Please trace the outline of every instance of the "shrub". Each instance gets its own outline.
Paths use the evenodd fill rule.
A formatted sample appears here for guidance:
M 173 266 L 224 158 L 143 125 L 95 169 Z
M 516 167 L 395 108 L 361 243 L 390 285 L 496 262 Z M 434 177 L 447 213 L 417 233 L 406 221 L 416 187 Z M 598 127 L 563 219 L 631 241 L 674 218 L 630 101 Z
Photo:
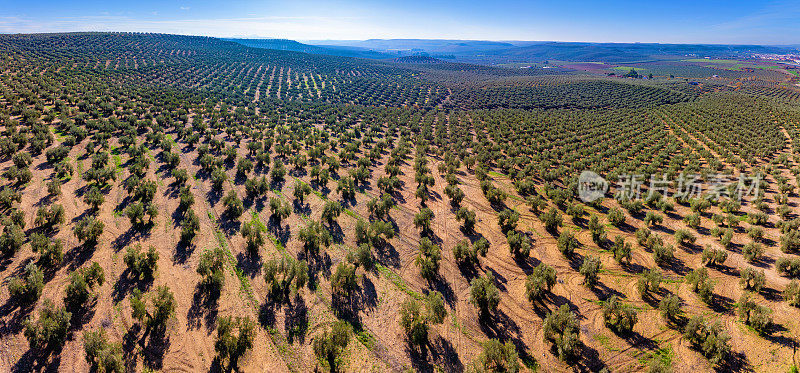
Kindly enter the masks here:
M 55 239 L 51 240 L 45 236 L 39 236 L 43 238 L 43 242 L 33 251 L 39 253 L 39 258 L 38 263 L 46 270 L 54 270 L 62 261 L 64 256 L 63 249 L 63 245 L 61 239 Z M 31 239 L 32 247 L 34 243 L 34 234 Z
M 683 220 L 686 225 L 692 228 L 696 229 L 700 226 L 701 220 L 700 214 L 694 213 L 686 216 L 685 216 Z
M 690 342 L 692 346 L 699 350 L 711 363 L 716 364 L 721 363 L 729 354 L 731 350 L 729 342 L 730 337 L 725 330 L 723 325 L 718 321 L 711 323 L 706 322 L 701 316 L 695 316 L 687 323 L 684 333 L 684 338 Z
M 494 277 L 492 273 L 487 272 L 486 274 L 472 280 L 470 284 L 470 302 L 479 309 L 481 316 L 486 316 L 491 312 L 495 311 L 498 305 L 499 305 L 500 297 L 499 291 L 494 283 Z
M 388 194 L 384 193 L 381 197 L 369 201 L 367 206 L 371 216 L 373 216 L 379 219 L 383 219 L 387 217 L 389 212 L 391 208 L 395 206 L 395 202 L 393 198 Z
M 321 216 L 322 221 L 330 225 L 335 221 L 338 216 L 342 213 L 343 209 L 342 205 L 336 201 L 327 201 L 323 207 L 323 210 Z
M 74 234 L 78 240 L 90 245 L 96 244 L 97 240 L 104 230 L 106 224 L 92 216 L 86 216 L 75 224 L 73 231 Z
M 406 299 L 401 306 L 400 313 L 400 326 L 403 328 L 410 343 L 414 345 L 421 346 L 428 342 L 428 332 L 430 324 L 441 324 L 446 316 L 447 312 L 444 303 L 444 299 L 440 292 L 432 291 L 424 298 L 425 312 L 422 312 L 422 306 L 419 301 L 412 298 Z
M 196 270 L 198 274 L 202 277 L 200 285 L 216 294 L 223 288 L 225 277 L 224 272 L 225 252 L 220 248 L 218 247 L 211 250 L 207 250 L 202 253 Z
M 689 231 L 684 229 L 680 229 L 675 232 L 674 236 L 676 241 L 679 245 L 688 246 L 693 245 L 697 238 Z
M 199 219 L 195 214 L 193 210 L 187 210 L 181 222 L 181 242 L 186 243 L 191 243 L 195 236 L 196 232 L 199 228 Z
M 124 257 L 124 261 L 133 278 L 138 280 L 145 279 L 152 279 L 157 269 L 157 262 L 159 257 L 159 253 L 154 246 L 150 246 L 147 252 L 143 252 L 140 244 L 134 245 L 136 246 L 129 247 Z
M 219 319 L 217 326 L 217 335 L 215 343 L 215 350 L 220 360 L 223 361 L 228 360 L 228 366 L 234 368 L 238 366 L 239 359 L 249 350 L 253 347 L 254 340 L 256 335 L 255 324 L 249 316 L 243 317 L 234 317 L 228 316 Z
M 44 275 L 35 263 L 30 263 L 25 266 L 24 272 L 21 278 L 12 277 L 8 282 L 8 289 L 10 294 L 10 298 L 17 304 L 21 306 L 25 306 L 33 304 L 38 300 L 41 295 L 44 285 Z
M 539 215 L 540 211 L 546 204 L 544 200 L 541 196 L 537 195 L 531 195 L 526 197 L 525 201 L 526 203 L 534 214 Z
M 498 214 L 498 223 L 500 227 L 502 232 L 506 233 L 512 230 L 516 229 L 517 223 L 520 217 L 516 211 L 509 209 L 505 209 Z
M 754 212 L 748 214 L 748 219 L 751 224 L 755 225 L 759 225 L 763 226 L 767 224 L 768 218 L 767 214 L 763 212 Z
M 554 233 L 563 223 L 563 219 L 561 213 L 552 206 L 548 211 L 544 213 L 540 216 L 540 220 L 544 223 L 547 230 Z
M 453 254 L 454 258 L 459 265 L 477 265 L 479 256 L 485 257 L 489 246 L 488 240 L 482 237 L 474 244 L 470 244 L 470 242 L 465 239 L 459 242 L 453 249 Z
M 763 239 L 764 235 L 764 230 L 762 227 L 758 226 L 751 226 L 747 228 L 747 233 L 751 239 L 755 242 L 759 242 Z
M 194 197 L 191 192 L 189 187 L 183 186 L 185 187 L 181 187 L 179 194 L 179 205 L 178 209 L 182 211 L 188 210 L 194 203 Z
M 513 254 L 515 258 L 525 258 L 529 256 L 532 246 L 528 237 L 524 234 L 519 232 L 513 231 L 509 231 L 506 237 L 509 244 L 509 251 Z
M 242 200 L 238 196 L 235 190 L 230 190 L 223 199 L 223 204 L 226 209 L 225 213 L 233 219 L 237 219 L 241 216 L 244 211 L 244 206 Z
M 331 276 L 330 280 L 333 296 L 340 299 L 349 298 L 354 290 L 357 288 L 357 282 L 355 268 L 352 264 L 340 262 Z
M 800 250 L 800 230 L 792 230 L 785 233 L 781 238 L 781 251 L 785 253 L 792 253 Z
M 713 300 L 713 286 L 708 276 L 708 271 L 705 267 L 701 267 L 692 271 L 692 272 L 686 275 L 686 282 L 692 286 L 692 289 L 705 303 L 710 304 Z
M 771 316 L 772 310 L 765 306 L 757 304 L 753 297 L 749 292 L 744 292 L 737 304 L 737 308 L 740 318 L 745 324 L 750 326 L 758 332 L 762 334 L 766 333 L 772 325 L 772 320 Z
M 445 193 L 448 197 L 452 206 L 460 206 L 462 201 L 465 196 L 465 194 L 462 189 L 461 189 L 455 185 L 448 185 L 445 189 Z
M 35 226 L 44 228 L 44 229 L 52 231 L 65 222 L 65 215 L 63 205 L 54 205 L 49 208 L 43 206 L 38 209 L 34 223 Z
M 25 241 L 25 233 L 19 225 L 15 224 L 11 224 L 4 227 L 2 235 L 0 235 L 0 251 L 5 256 L 9 256 L 13 255 L 20 250 Z
M 557 356 L 564 360 L 571 360 L 579 356 L 581 343 L 579 339 L 579 323 L 575 314 L 571 311 L 567 305 L 562 305 L 554 312 L 549 313 L 544 319 L 543 326 L 544 342 L 552 344 Z
M 261 224 L 262 223 L 254 219 L 249 222 L 242 224 L 241 232 L 242 236 L 246 241 L 245 248 L 248 255 L 257 256 L 261 247 L 265 244 L 265 239 L 263 233 L 265 229 Z
M 622 236 L 616 236 L 614 241 L 610 248 L 610 250 L 613 254 L 616 261 L 621 264 L 624 262 L 629 264 L 631 260 L 632 248 L 631 244 L 626 242 Z
M 173 294 L 167 286 L 159 286 L 156 290 L 145 295 L 138 289 L 134 289 L 130 299 L 132 311 L 132 317 L 140 323 L 144 324 L 148 330 L 164 331 L 167 326 L 167 322 L 174 317 L 176 304 Z M 150 304 L 148 306 L 148 299 Z
M 784 276 L 789 277 L 795 278 L 800 277 L 800 258 L 791 258 L 781 257 L 776 260 L 775 268 L 778 273 Z
M 62 192 L 61 191 L 62 183 L 60 179 L 55 178 L 50 181 L 46 183 L 47 189 L 48 194 L 52 196 L 60 196 Z
M 658 214 L 652 211 L 648 211 L 643 221 L 644 222 L 646 226 L 652 226 L 657 225 L 663 223 L 663 215 Z
M 120 373 L 125 372 L 125 362 L 121 343 L 112 343 L 108 341 L 105 331 L 106 330 L 102 328 L 96 331 L 88 331 L 83 334 L 83 341 L 86 360 L 91 364 L 93 368 L 100 372 L 113 372 Z
M 616 227 L 619 227 L 623 225 L 625 221 L 625 217 L 623 212 L 618 207 L 614 207 L 609 210 L 607 217 L 609 222 Z
M 354 263 L 356 266 L 360 266 L 364 268 L 364 270 L 369 271 L 373 270 L 375 267 L 375 258 L 373 257 L 370 245 L 366 244 L 361 244 L 356 250 Z
M 476 221 L 476 213 L 470 210 L 466 207 L 460 207 L 456 214 L 456 219 L 459 221 L 463 221 L 463 229 L 467 232 L 473 232 Z
M 543 299 L 546 294 L 551 291 L 556 282 L 556 271 L 551 267 L 544 263 L 541 263 L 535 267 L 532 274 L 528 276 L 525 283 L 526 295 L 528 299 L 532 304 L 539 300 Z
M 559 250 L 564 256 L 568 258 L 572 256 L 575 250 L 580 246 L 579 242 L 572 232 L 567 230 L 563 230 L 560 234 L 557 241 L 557 246 Z
M 79 313 L 85 310 L 96 298 L 95 289 L 103 284 L 105 278 L 103 269 L 96 261 L 91 266 L 75 271 L 70 274 L 70 282 L 67 286 L 65 291 L 64 304 L 67 309 L 73 313 Z
M 649 228 L 645 227 L 641 227 L 636 230 L 635 235 L 638 244 L 643 247 L 651 247 L 647 244 L 650 242 L 649 240 L 652 235 L 652 233 Z
M 340 320 L 333 323 L 331 330 L 327 330 L 321 335 L 313 339 L 313 350 L 320 364 L 332 371 L 337 371 L 341 363 L 341 355 L 349 342 L 350 336 L 350 326 L 344 320 Z
M 491 372 L 502 372 L 515 373 L 519 371 L 518 355 L 514 344 L 507 340 L 505 344 L 496 339 L 490 339 L 482 344 L 483 351 L 476 360 L 476 371 Z
M 751 242 L 747 244 L 742 248 L 742 255 L 744 256 L 745 260 L 751 263 L 759 261 L 764 252 L 764 247 L 760 244 L 755 242 Z
M 302 205 L 305 201 L 306 196 L 312 193 L 312 191 L 309 185 L 296 180 L 293 191 L 293 194 L 297 202 Z
M 430 281 L 432 281 L 438 275 L 439 265 L 441 258 L 441 254 L 439 246 L 434 244 L 431 240 L 424 236 L 420 241 L 418 252 L 414 262 L 420 269 L 422 277 Z
M 637 288 L 641 296 L 644 297 L 652 293 L 657 293 L 660 288 L 660 284 L 663 278 L 663 273 L 658 269 L 650 269 L 645 271 L 641 274 L 637 283 Z
M 722 266 L 726 260 L 728 256 L 727 251 L 720 249 L 713 248 L 713 247 L 709 245 L 703 250 L 701 259 L 706 265 L 711 267 L 718 266 Z
M 605 324 L 611 329 L 618 333 L 630 333 L 638 320 L 637 311 L 631 306 L 623 304 L 621 300 L 615 295 L 603 302 L 603 316 Z
M 25 327 L 24 334 L 29 343 L 30 348 L 37 351 L 56 350 L 60 348 L 66 340 L 70 326 L 70 322 L 72 315 L 63 308 L 57 308 L 51 300 L 45 299 L 39 314 L 39 318 L 35 319 L 31 316 L 25 323 Z
M 590 230 L 593 242 L 598 245 L 602 247 L 605 243 L 607 236 L 605 230 L 605 226 L 599 223 L 599 219 L 596 215 L 592 215 L 589 221 L 588 228 Z
M 289 217 L 291 213 L 291 208 L 288 203 L 279 198 L 271 198 L 269 202 L 270 209 L 272 213 L 272 218 L 276 220 L 279 225 L 281 221 Z
M 674 294 L 670 294 L 662 299 L 659 303 L 659 310 L 666 321 L 676 321 L 678 317 L 682 313 L 681 306 L 681 301 L 679 297 Z
M 784 298 L 790 306 L 800 307 L 800 281 L 796 280 L 791 280 L 789 284 L 786 287 L 783 293 Z
M 665 245 L 658 243 L 652 246 L 653 254 L 653 258 L 657 265 L 662 265 L 670 261 L 674 258 L 674 252 L 675 250 L 673 246 L 669 245 Z
M 580 274 L 584 276 L 584 284 L 589 287 L 594 287 L 598 282 L 598 274 L 601 267 L 601 263 L 599 258 L 591 256 L 586 256 L 584 259 L 579 269 Z
M 172 175 L 175 179 L 175 183 L 182 186 L 183 185 L 188 181 L 189 177 L 187 170 L 183 169 L 175 169 L 172 171 Z
M 317 255 L 320 251 L 322 247 L 327 247 L 330 243 L 332 238 L 328 229 L 323 226 L 319 222 L 311 221 L 298 232 L 298 237 L 303 244 L 304 251 L 313 255 Z
M 566 214 L 570 216 L 574 222 L 579 221 L 583 216 L 585 212 L 584 211 L 584 206 L 581 204 L 576 202 L 571 204 L 567 207 Z
M 431 222 L 434 217 L 433 211 L 426 207 L 427 208 L 423 208 L 414 216 L 413 221 L 416 228 L 421 229 L 422 233 L 426 233 L 430 231 Z
M 228 179 L 226 172 L 220 167 L 216 167 L 211 173 L 211 181 L 213 190 L 221 190 L 223 185 Z
M 301 261 L 288 256 L 281 256 L 280 259 L 273 259 L 265 263 L 263 269 L 265 282 L 272 298 L 279 302 L 283 300 L 289 300 L 289 293 L 295 293 L 308 283 L 308 267 L 305 261 Z

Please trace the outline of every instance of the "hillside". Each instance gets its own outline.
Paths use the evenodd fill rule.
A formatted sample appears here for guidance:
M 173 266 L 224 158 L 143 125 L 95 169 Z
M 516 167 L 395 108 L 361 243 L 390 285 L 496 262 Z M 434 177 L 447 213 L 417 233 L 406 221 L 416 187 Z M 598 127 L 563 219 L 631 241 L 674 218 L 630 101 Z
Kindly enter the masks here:
M 797 212 L 800 165 L 800 96 L 791 74 L 776 68 L 725 70 L 676 60 L 670 65 L 646 64 L 639 80 L 543 65 L 508 68 L 417 58 L 374 60 L 249 46 L 213 38 L 138 33 L 0 34 L 0 279 L 0 371 L 399 371 L 788 371 L 795 361 L 794 348 L 800 329 L 800 216 Z M 587 169 L 599 174 L 611 185 L 600 199 L 586 200 Z M 699 194 L 676 193 L 688 176 L 707 187 Z
M 338 46 L 328 47 L 324 47 L 304 44 L 293 40 L 277 39 L 238 39 L 232 38 L 224 40 L 235 42 L 250 47 L 298 52 L 323 55 L 363 58 L 380 59 L 386 59 L 396 57 L 391 54 L 377 52 L 366 49 L 351 47 L 342 47 Z

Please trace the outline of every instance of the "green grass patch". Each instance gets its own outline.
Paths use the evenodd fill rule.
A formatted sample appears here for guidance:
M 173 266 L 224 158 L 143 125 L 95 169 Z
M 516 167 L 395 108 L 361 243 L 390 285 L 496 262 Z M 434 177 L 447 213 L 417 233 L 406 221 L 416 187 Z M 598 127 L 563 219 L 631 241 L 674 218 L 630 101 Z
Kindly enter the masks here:
M 411 290 L 402 278 L 389 268 L 384 266 L 380 264 L 376 264 L 376 267 L 381 275 L 386 277 L 388 279 L 400 290 L 412 297 L 416 299 L 423 299 L 423 295 L 415 291 Z
M 647 71 L 646 70 L 648 69 L 638 67 L 624 66 L 617 66 L 612 68 L 613 70 L 622 71 L 628 72 L 629 71 L 632 69 L 637 72 Z
M 740 61 L 729 59 L 710 59 L 700 58 L 698 59 L 686 59 L 682 61 L 687 62 L 704 63 L 721 64 L 735 64 L 740 62 Z

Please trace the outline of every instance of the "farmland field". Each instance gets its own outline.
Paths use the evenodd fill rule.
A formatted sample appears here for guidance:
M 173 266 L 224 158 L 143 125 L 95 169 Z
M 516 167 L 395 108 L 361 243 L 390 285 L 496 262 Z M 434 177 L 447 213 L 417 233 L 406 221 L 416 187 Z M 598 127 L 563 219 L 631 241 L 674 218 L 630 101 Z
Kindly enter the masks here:
M 0 256 L 0 372 L 58 371 L 420 371 L 738 371 L 785 372 L 796 366 L 795 348 L 800 330 L 800 91 L 791 75 L 772 68 L 725 70 L 749 62 L 707 59 L 603 64 L 598 74 L 570 68 L 567 62 L 489 66 L 422 58 L 376 60 L 256 48 L 217 38 L 145 33 L 0 34 Z M 706 184 L 721 180 L 734 181 L 729 188 L 686 196 L 656 190 L 649 181 L 662 177 L 673 185 L 693 174 Z M 588 201 L 581 195 L 584 170 L 595 173 L 614 185 L 601 198 Z M 641 177 L 641 198 L 614 198 L 630 175 Z M 743 179 L 753 180 L 746 198 L 738 200 L 732 192 Z M 620 77 L 634 68 L 640 79 Z

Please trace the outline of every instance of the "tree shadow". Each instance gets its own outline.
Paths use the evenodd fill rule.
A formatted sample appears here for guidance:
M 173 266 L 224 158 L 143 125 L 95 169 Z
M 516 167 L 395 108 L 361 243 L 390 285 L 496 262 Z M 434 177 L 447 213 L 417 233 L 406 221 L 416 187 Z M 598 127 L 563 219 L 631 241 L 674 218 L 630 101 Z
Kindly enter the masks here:
M 361 310 L 374 309 L 378 304 L 378 294 L 374 283 L 366 275 L 362 276 L 360 291 L 356 295 L 355 299 L 356 307 Z
M 333 242 L 340 244 L 344 242 L 345 235 L 341 227 L 338 222 L 334 220 L 327 227 L 328 230 L 332 237 Z
M 226 210 L 220 217 L 219 222 L 219 226 L 222 231 L 229 236 L 238 233 L 241 227 L 241 223 L 238 217 L 236 217 L 231 214 Z
M 10 371 L 13 373 L 43 372 L 54 373 L 59 372 L 61 360 L 61 355 L 62 347 L 58 347 L 56 348 L 49 348 L 43 351 L 37 351 L 33 349 L 27 350 L 13 366 Z
M 745 354 L 741 352 L 736 352 L 732 351 L 726 358 L 722 360 L 721 364 L 715 366 L 714 369 L 717 372 L 750 372 L 754 371 L 752 366 L 748 360 Z
M 71 272 L 80 267 L 93 256 L 96 247 L 96 243 L 88 243 L 88 242 L 81 245 L 77 245 L 70 250 L 65 253 L 63 263 L 62 265 L 67 266 Z
M 153 330 L 147 339 L 147 331 L 140 342 L 142 349 L 142 353 L 144 357 L 145 366 L 156 371 L 163 369 L 163 362 L 166 351 L 168 351 L 171 343 L 168 333 L 162 329 L 157 330 Z
M 396 248 L 390 242 L 386 241 L 381 238 L 379 242 L 375 242 L 374 248 L 377 261 L 382 264 L 388 266 L 395 268 L 399 268 L 401 264 L 400 255 Z
M 144 292 L 152 286 L 153 279 L 139 279 L 131 278 L 131 271 L 127 267 L 120 276 L 118 280 L 114 285 L 111 296 L 115 303 L 121 301 L 131 289 L 137 288 Z
M 792 348 L 796 345 L 796 341 L 791 335 L 786 337 L 785 332 L 790 331 L 782 325 L 775 323 L 773 323 L 769 329 L 764 333 L 759 334 L 764 338 L 772 343 L 780 345 L 786 348 Z
M 4 305 L 0 309 L 0 314 L 4 317 L 10 317 L 6 321 L 0 324 L 0 335 L 4 335 L 7 336 L 16 334 L 23 330 L 24 326 L 24 321 L 26 320 L 33 310 L 35 305 L 34 303 L 21 305 L 14 304 L 13 299 L 8 299 Z
M 438 335 L 433 341 L 428 343 L 428 349 L 431 355 L 431 359 L 435 362 L 437 366 L 445 372 L 464 372 L 464 365 L 461 361 L 458 352 L 450 341 Z
M 308 328 L 308 309 L 303 298 L 296 294 L 294 302 L 285 308 L 284 321 L 284 326 L 286 333 L 287 340 L 291 345 L 296 340 L 301 344 L 305 343 L 305 339 Z
M 176 246 L 175 251 L 173 257 L 173 262 L 176 264 L 184 264 L 192 254 L 194 251 L 195 245 L 190 242 L 186 242 L 185 240 L 181 240 Z
M 275 215 L 271 215 L 268 220 L 267 225 L 268 230 L 284 247 L 291 237 L 291 229 L 288 225 L 284 226 L 280 223 L 282 223 Z
M 187 325 L 189 329 L 198 329 L 201 325 L 201 321 L 204 321 L 207 330 L 213 329 L 218 315 L 218 301 L 220 294 L 220 290 L 204 284 L 200 283 L 196 287 L 192 303 L 187 313 Z
M 262 259 L 260 255 L 249 253 L 243 253 L 241 252 L 237 254 L 237 268 L 241 270 L 243 273 L 251 278 L 255 277 L 260 271 L 262 266 Z

